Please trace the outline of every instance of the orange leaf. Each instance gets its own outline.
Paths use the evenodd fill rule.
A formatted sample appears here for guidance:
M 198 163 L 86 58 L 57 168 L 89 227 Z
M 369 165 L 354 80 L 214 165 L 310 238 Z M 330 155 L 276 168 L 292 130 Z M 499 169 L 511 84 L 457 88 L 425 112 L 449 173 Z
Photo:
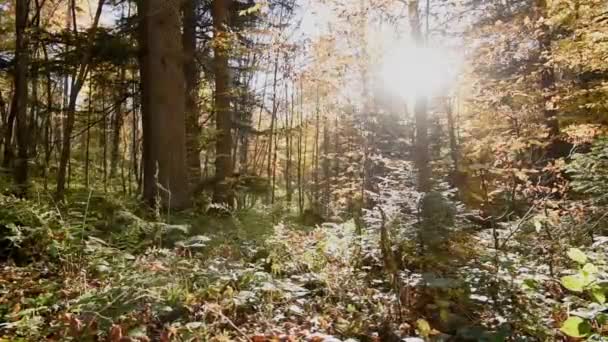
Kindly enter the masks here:
M 119 342 L 122 338 L 122 328 L 118 325 L 112 325 L 111 329 L 110 330 L 110 342 Z

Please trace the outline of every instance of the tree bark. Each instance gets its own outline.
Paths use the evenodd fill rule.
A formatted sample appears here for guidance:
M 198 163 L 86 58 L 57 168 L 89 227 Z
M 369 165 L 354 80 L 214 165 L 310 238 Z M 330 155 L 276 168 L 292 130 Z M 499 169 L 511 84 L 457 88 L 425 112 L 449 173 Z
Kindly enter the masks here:
M 15 91 L 14 96 L 16 100 L 14 103 L 15 107 L 17 130 L 17 139 L 18 155 L 15 161 L 14 170 L 14 178 L 16 185 L 16 193 L 20 196 L 25 196 L 27 191 L 28 171 L 28 131 L 27 112 L 28 90 L 28 61 L 29 57 L 28 42 L 26 31 L 28 22 L 29 13 L 28 2 L 24 1 L 17 1 L 16 8 L 16 40 L 15 63 Z
M 216 157 L 215 161 L 216 177 L 216 182 L 213 195 L 213 202 L 226 205 L 232 207 L 233 203 L 233 198 L 228 180 L 232 172 L 232 114 L 230 106 L 231 90 L 230 81 L 229 64 L 230 34 L 228 29 L 229 23 L 229 11 L 231 0 L 213 0 L 212 11 L 214 34 L 214 39 L 213 43 L 214 51 L 215 89 L 215 105 L 216 127 L 218 134 L 216 142 Z
M 200 154 L 201 148 L 200 144 L 201 128 L 199 121 L 200 113 L 198 102 L 199 78 L 199 70 L 196 57 L 197 49 L 196 26 L 197 28 L 197 9 L 199 4 L 199 0 L 187 0 L 182 3 L 183 23 L 183 28 L 182 41 L 185 58 L 184 72 L 186 83 L 186 130 L 187 152 L 188 177 L 191 185 L 200 182 L 201 178 L 201 163 Z
M 140 59 L 142 96 L 141 100 L 143 131 L 144 191 L 144 199 L 153 206 L 159 201 L 165 207 L 180 209 L 187 207 L 190 203 L 189 199 L 186 159 L 185 101 L 186 87 L 184 76 L 181 36 L 180 9 L 179 1 L 153 0 L 141 0 L 138 4 L 141 21 L 140 42 Z
M 115 101 L 114 102 L 114 114 L 112 124 L 112 147 L 110 159 L 110 179 L 112 180 L 116 177 L 119 155 L 119 151 L 121 136 L 121 132 L 124 120 L 123 118 L 124 114 L 123 112 L 124 108 L 123 103 L 126 91 L 126 87 L 125 83 L 126 77 L 126 66 L 123 65 L 121 68 L 118 81 L 117 90 L 114 94 Z
M 15 121 L 17 114 L 16 110 L 17 108 L 16 101 L 17 103 L 17 97 L 13 95 L 9 111 L 8 117 L 6 121 L 5 129 L 4 134 L 4 153 L 2 165 L 2 168 L 7 169 L 11 166 L 14 155 L 13 144 L 13 136 Z

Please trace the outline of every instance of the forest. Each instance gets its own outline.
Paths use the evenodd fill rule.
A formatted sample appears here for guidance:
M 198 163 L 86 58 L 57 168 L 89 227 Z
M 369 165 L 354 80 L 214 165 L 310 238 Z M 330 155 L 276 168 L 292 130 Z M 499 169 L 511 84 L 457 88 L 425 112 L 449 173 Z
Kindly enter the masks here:
M 608 3 L 604 0 L 0 0 L 0 342 L 47 341 L 135 342 L 204 341 L 416 342 L 433 341 L 608 341 Z

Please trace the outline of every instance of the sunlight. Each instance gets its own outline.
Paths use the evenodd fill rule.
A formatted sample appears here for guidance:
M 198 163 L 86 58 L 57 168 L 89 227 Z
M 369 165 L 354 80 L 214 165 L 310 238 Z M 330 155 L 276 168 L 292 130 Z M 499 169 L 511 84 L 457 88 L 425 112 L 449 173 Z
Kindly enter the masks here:
M 448 91 L 453 84 L 463 60 L 454 52 L 444 48 L 436 47 L 417 47 L 408 42 L 392 44 L 385 52 L 380 64 L 380 77 L 387 90 L 404 99 L 409 99 L 418 95 L 431 96 L 436 96 Z

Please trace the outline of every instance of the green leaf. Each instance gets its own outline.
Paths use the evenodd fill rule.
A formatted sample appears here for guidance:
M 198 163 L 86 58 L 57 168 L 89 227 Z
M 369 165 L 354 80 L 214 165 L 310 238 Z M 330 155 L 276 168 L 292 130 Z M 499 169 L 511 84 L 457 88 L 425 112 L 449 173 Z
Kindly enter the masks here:
M 599 326 L 604 326 L 602 325 L 608 324 L 608 314 L 600 313 L 595 318 L 595 319 Z
M 586 263 L 583 268 L 583 271 L 587 272 L 589 274 L 595 274 L 599 272 L 598 268 L 593 264 L 591 263 Z
M 595 301 L 599 303 L 600 304 L 604 304 L 606 301 L 606 293 L 605 289 L 599 286 L 594 286 L 591 290 L 591 295 Z
M 560 329 L 563 333 L 571 337 L 577 338 L 584 337 L 590 334 L 592 328 L 590 324 L 585 320 L 579 317 L 573 316 L 565 321 Z
M 538 288 L 538 284 L 536 280 L 532 279 L 525 279 L 523 282 L 522 286 L 524 289 L 525 290 L 537 290 Z
M 561 284 L 567 289 L 574 292 L 583 292 L 584 286 L 585 288 L 586 283 L 584 279 L 580 274 L 576 274 L 576 275 L 565 276 L 561 278 Z
M 574 261 L 582 265 L 586 263 L 587 259 L 587 257 L 584 252 L 577 248 L 570 248 L 567 253 L 568 257 Z

